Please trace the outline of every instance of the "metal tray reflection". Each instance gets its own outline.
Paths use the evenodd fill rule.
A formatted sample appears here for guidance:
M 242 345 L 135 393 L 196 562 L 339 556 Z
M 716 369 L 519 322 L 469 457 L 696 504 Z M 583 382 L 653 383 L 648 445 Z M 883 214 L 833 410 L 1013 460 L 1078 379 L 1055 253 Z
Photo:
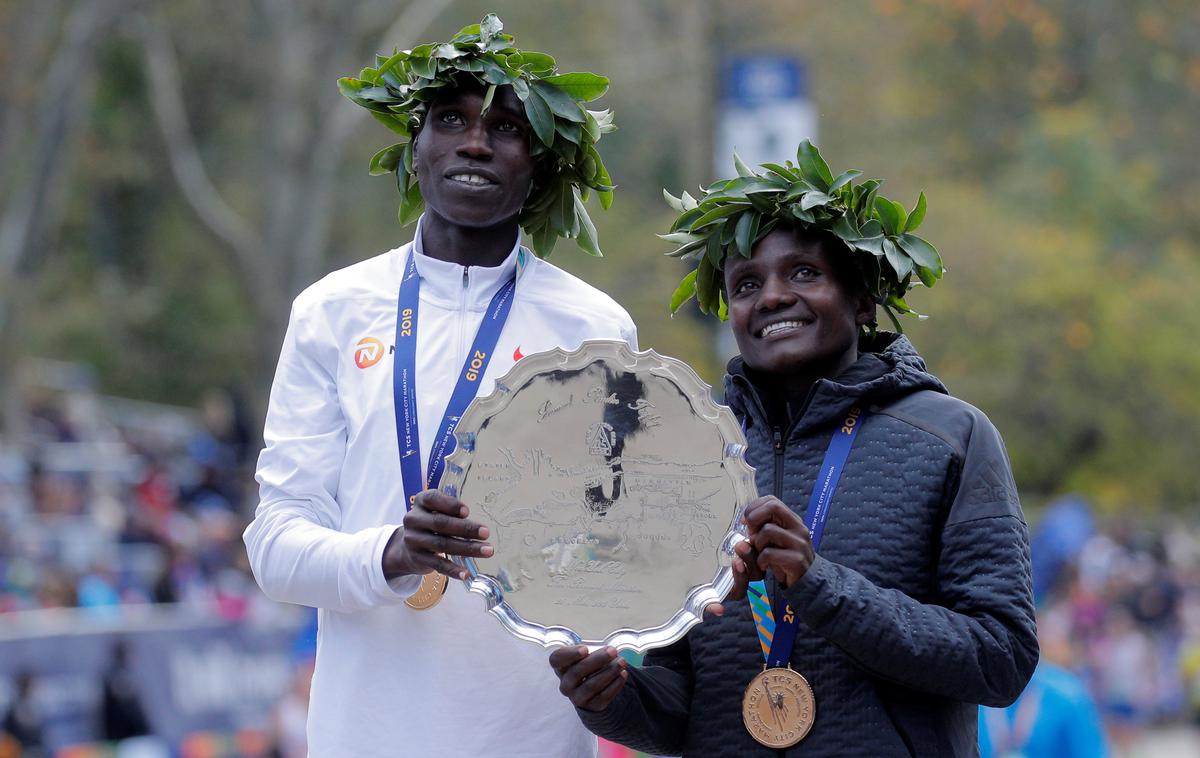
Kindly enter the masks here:
M 570 352 L 557 349 L 524 357 L 499 381 L 490 396 L 475 399 L 456 426 L 457 447 L 448 459 L 441 489 L 471 506 L 471 518 L 489 526 L 494 557 L 459 561 L 469 570 L 468 588 L 484 597 L 488 610 L 514 635 L 550 647 L 565 644 L 608 645 L 640 651 L 673 643 L 701 618 L 705 604 L 723 599 L 731 587 L 733 546 L 745 538 L 740 513 L 755 495 L 753 471 L 744 461 L 745 440 L 730 410 L 713 402 L 709 388 L 687 364 L 652 351 L 634 352 L 625 342 L 596 340 Z

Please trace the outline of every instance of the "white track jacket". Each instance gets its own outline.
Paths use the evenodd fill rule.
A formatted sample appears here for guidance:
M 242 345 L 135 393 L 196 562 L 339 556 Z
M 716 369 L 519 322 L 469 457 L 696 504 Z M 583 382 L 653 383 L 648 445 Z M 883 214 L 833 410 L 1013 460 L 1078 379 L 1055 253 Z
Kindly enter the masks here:
M 574 758 L 595 755 L 596 743 L 559 689 L 543 648 L 511 637 L 485 609 L 484 601 L 454 580 L 440 603 L 429 611 L 415 611 L 402 603 L 418 586 L 418 576 L 385 582 L 380 565 L 383 548 L 405 513 L 392 394 L 392 362 L 398 291 L 405 263 L 415 245 L 421 285 L 417 343 L 416 389 L 423 469 L 427 471 L 432 438 L 492 294 L 519 268 L 514 304 L 479 389 L 485 395 L 521 356 L 558 346 L 571 350 L 588 338 L 623 339 L 636 348 L 636 330 L 628 314 L 611 298 L 517 245 L 499 268 L 465 267 L 422 256 L 419 241 L 330 274 L 295 298 L 272 390 L 257 473 L 261 501 L 244 537 L 254 574 L 268 597 L 319 608 L 319 632 L 308 727 L 309 748 L 312 758 L 394 756 L 490 756 Z

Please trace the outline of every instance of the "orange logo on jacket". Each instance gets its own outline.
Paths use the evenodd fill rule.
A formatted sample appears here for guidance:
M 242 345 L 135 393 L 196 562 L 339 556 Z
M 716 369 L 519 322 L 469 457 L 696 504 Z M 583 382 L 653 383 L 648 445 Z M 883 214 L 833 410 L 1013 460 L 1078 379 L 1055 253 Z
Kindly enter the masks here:
M 358 342 L 355 350 L 354 357 L 357 367 L 361 369 L 366 369 L 378 363 L 386 353 L 382 342 L 376 338 L 370 337 L 365 337 Z

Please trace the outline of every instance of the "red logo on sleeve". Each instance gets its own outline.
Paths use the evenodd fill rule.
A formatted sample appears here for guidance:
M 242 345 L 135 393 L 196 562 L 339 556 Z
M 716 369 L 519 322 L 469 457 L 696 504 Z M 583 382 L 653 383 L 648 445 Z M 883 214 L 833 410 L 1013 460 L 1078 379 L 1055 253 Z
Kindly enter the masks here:
M 367 369 L 376 364 L 381 360 L 385 353 L 383 343 L 378 339 L 371 337 L 365 337 L 358 342 L 354 353 L 355 362 L 358 368 L 363 369 Z
M 513 357 L 513 361 L 519 361 L 525 356 L 521 352 L 519 344 L 518 347 L 514 350 Z

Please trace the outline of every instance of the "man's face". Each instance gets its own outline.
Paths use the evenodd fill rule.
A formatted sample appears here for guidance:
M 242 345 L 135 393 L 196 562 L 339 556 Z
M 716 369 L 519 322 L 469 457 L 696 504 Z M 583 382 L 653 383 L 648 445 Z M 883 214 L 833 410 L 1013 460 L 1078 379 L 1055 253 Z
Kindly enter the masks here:
M 833 262 L 823 246 L 799 240 L 791 230 L 779 229 L 770 233 L 754 247 L 750 260 L 734 254 L 726 260 L 724 275 L 729 307 L 729 322 L 745 364 L 758 371 L 781 374 L 818 372 L 822 376 L 833 376 L 846 368 L 856 359 L 858 326 L 869 322 L 873 308 L 869 296 L 852 297 L 838 277 Z
M 472 228 L 488 228 L 516 218 L 528 194 L 534 165 L 529 155 L 529 127 L 521 102 L 509 86 L 497 89 L 488 113 L 482 116 L 483 90 L 460 88 L 449 92 L 432 103 L 416 141 L 415 153 L 416 173 L 427 210 L 454 225 Z

